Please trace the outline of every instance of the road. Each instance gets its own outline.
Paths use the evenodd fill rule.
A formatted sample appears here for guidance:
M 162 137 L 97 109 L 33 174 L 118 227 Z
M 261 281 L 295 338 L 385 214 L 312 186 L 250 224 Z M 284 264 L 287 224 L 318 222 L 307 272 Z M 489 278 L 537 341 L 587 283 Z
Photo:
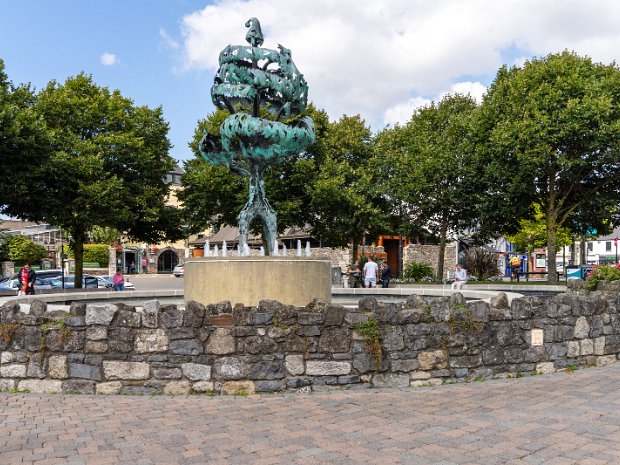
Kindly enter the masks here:
M 126 278 L 135 285 L 136 290 L 155 290 L 172 289 L 176 290 L 184 288 L 184 278 L 177 278 L 170 274 L 161 275 L 159 274 L 143 274 L 139 275 L 126 275 Z

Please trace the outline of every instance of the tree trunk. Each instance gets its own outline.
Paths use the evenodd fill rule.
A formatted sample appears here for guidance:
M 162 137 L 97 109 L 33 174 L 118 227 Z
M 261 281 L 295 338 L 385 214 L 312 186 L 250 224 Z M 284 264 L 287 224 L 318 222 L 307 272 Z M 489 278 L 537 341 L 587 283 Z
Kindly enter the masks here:
M 74 286 L 78 289 L 82 289 L 83 265 L 84 249 L 84 245 L 85 235 L 80 231 L 73 231 L 73 244 L 75 263 Z
M 357 238 L 353 237 L 351 239 L 352 246 L 351 249 L 352 251 L 351 264 L 355 263 L 357 256 L 358 251 L 358 247 Z
M 583 235 L 580 235 L 580 252 L 579 265 L 583 265 L 587 264 L 587 256 L 586 243 L 586 239 L 585 234 L 581 234 Z
M 547 260 L 548 282 L 550 284 L 558 284 L 557 275 L 556 256 L 557 228 L 556 215 L 552 207 L 550 206 L 547 211 L 546 215 L 547 229 L 547 253 L 548 255 Z
M 447 228 L 447 221 L 444 216 L 442 220 L 440 232 L 440 236 L 439 253 L 437 267 L 437 281 L 442 283 L 444 272 L 444 264 L 446 244 Z

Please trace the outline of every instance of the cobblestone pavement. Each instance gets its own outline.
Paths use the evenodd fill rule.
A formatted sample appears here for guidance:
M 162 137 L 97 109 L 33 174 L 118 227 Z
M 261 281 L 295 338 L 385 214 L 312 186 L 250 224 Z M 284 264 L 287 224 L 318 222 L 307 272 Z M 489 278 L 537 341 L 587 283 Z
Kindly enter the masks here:
M 620 362 L 605 367 L 522 378 L 409 389 L 350 391 L 328 391 L 305 394 L 234 396 L 145 397 L 129 396 L 53 395 L 0 393 L 0 464 L 142 465 L 163 464 L 502 464 L 588 465 L 620 463 Z

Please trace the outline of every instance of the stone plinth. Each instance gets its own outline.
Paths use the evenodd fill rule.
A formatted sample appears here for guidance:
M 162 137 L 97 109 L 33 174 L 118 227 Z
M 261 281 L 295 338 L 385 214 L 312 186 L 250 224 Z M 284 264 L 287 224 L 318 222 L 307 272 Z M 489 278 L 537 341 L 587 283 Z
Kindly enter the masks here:
M 317 298 L 331 303 L 331 266 L 330 261 L 298 257 L 210 257 L 190 259 L 185 264 L 184 276 L 185 282 L 185 301 L 196 301 L 206 305 L 227 300 L 234 304 L 241 303 L 247 306 L 255 306 L 263 299 L 276 300 L 284 304 L 299 306 L 304 306 Z

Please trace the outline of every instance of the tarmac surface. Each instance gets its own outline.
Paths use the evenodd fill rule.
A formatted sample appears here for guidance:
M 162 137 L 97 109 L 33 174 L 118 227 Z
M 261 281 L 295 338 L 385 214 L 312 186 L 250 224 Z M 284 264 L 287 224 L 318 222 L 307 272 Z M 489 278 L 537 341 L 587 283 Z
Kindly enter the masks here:
M 579 465 L 620 464 L 620 362 L 607 366 L 521 378 L 407 389 L 381 389 L 237 396 L 107 396 L 0 393 L 0 464 L 72 465 L 233 464 L 514 464 Z

